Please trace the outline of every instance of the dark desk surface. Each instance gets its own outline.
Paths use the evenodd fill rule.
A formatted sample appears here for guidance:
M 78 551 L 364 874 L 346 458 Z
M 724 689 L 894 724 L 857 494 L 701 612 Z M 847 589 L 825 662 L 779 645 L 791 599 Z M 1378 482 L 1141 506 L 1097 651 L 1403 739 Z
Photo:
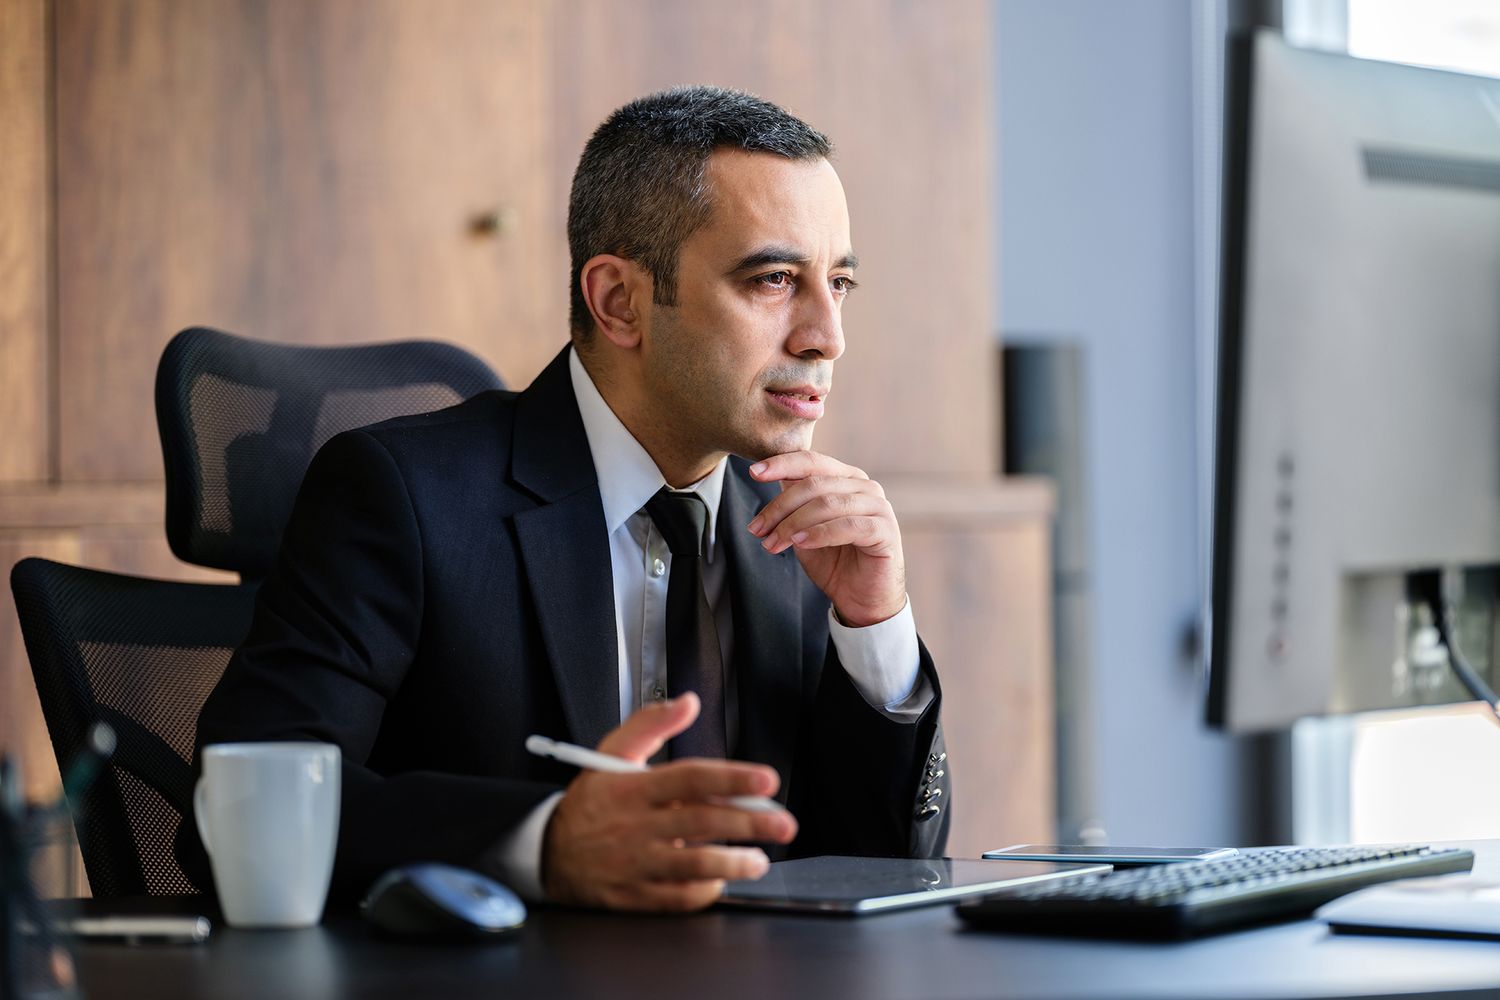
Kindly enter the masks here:
M 176 998 L 503 997 L 742 998 L 1241 997 L 1430 995 L 1492 997 L 1500 993 L 1500 943 L 1331 935 L 1321 923 L 1301 921 L 1175 944 L 1078 940 L 971 932 L 945 906 L 851 919 L 714 911 L 690 917 L 617 916 L 537 907 L 523 932 L 507 941 L 475 946 L 429 946 L 376 939 L 351 915 L 332 914 L 321 927 L 300 931 L 238 931 L 217 925 L 212 943 L 202 947 L 85 946 L 79 955 L 87 996 Z M 1500 841 L 1482 843 L 1476 872 L 1500 876 Z

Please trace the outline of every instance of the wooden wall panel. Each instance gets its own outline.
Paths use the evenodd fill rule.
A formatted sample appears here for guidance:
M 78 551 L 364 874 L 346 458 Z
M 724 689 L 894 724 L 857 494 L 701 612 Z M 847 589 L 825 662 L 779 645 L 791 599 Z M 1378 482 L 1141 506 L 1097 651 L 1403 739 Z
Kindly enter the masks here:
M 181 327 L 203 323 L 265 339 L 330 344 L 418 337 L 456 341 L 484 356 L 511 382 L 525 384 L 564 340 L 564 280 L 543 266 L 556 239 L 537 209 L 562 197 L 543 162 L 550 147 L 545 95 L 545 4 L 383 0 L 297 0 L 98 3 L 57 0 L 60 467 L 65 481 L 150 479 L 161 476 L 150 401 L 154 368 L 163 343 Z M 471 232 L 472 219 L 498 205 L 513 208 L 511 231 L 489 238 Z
M 1053 823 L 1047 490 L 999 481 L 991 276 L 991 17 L 989 0 L 768 0 L 751 10 L 733 0 L 318 0 L 0 0 L 0 441 L 0 481 L 61 479 L 38 487 L 0 488 L 0 567 L 31 553 L 143 575 L 185 576 L 161 538 L 160 463 L 150 395 L 160 347 L 180 327 L 202 323 L 281 342 L 332 344 L 414 337 L 447 339 L 476 350 L 514 386 L 525 385 L 566 340 L 566 201 L 572 173 L 587 133 L 619 103 L 675 83 L 707 82 L 749 89 L 786 106 L 831 135 L 850 204 L 863 286 L 845 308 L 848 347 L 817 447 L 875 472 L 898 499 L 918 620 L 943 670 L 957 804 L 952 851 L 970 855 L 1004 840 L 1048 840 Z M 33 795 L 56 788 L 55 773 L 9 603 L 0 609 L 0 743 L 25 747 Z M 474 234 L 470 222 L 495 208 L 508 209 L 498 238 Z M 49 153 L 45 83 L 56 80 L 55 139 Z
M 626 4 L 607 0 L 557 0 L 555 14 L 556 163 L 570 177 L 588 133 L 614 108 L 648 92 L 683 83 L 707 83 L 746 89 L 785 106 L 831 137 L 836 147 L 834 160 L 850 202 L 852 230 L 862 285 L 845 307 L 846 355 L 836 368 L 835 390 L 816 439 L 819 449 L 879 473 L 995 474 L 998 463 L 990 225 L 992 107 L 990 13 L 988 0 L 825 2 L 770 0 L 749 10 L 739 0 L 663 0 Z M 561 229 L 565 207 L 558 203 L 553 225 Z
M 0 530 L 0 566 L 5 569 L 7 582 L 0 600 L 0 751 L 19 761 L 25 798 L 30 802 L 52 802 L 61 791 L 61 776 L 40 705 L 8 581 L 9 568 L 22 558 L 36 556 L 76 564 L 80 549 L 77 533 L 41 531 L 24 534 Z M 41 859 L 33 859 L 33 869 L 45 891 L 68 896 L 88 895 L 81 861 L 70 826 L 56 832 L 67 841 L 46 848 Z
M 1005 514 L 984 498 L 965 516 L 902 501 L 900 488 L 887 487 L 902 521 L 910 597 L 918 627 L 935 660 L 944 688 L 944 725 L 951 765 L 953 808 L 948 854 L 973 857 L 1007 843 L 1051 841 L 1055 836 L 1053 684 L 1050 621 L 1050 523 L 1034 494 Z
M 51 389 L 50 346 L 50 215 L 47 113 L 46 0 L 8 0 L 0 5 L 0 362 L 0 482 L 45 480 L 50 474 L 51 450 L 50 427 Z
M 0 533 L 0 564 L 5 570 L 5 585 L 0 600 L 0 702 L 0 749 L 19 757 L 27 796 L 32 801 L 51 799 L 60 789 L 59 771 L 47 733 L 20 628 L 9 580 L 9 569 L 22 558 L 34 556 L 76 564 L 80 557 L 80 542 L 76 531 L 54 531 L 27 533 L 4 531 Z
M 89 526 L 79 530 L 79 557 L 82 565 L 109 571 L 159 579 L 216 584 L 231 584 L 239 582 L 237 574 L 192 565 L 179 561 L 171 551 L 163 530 L 156 525 L 146 526 Z

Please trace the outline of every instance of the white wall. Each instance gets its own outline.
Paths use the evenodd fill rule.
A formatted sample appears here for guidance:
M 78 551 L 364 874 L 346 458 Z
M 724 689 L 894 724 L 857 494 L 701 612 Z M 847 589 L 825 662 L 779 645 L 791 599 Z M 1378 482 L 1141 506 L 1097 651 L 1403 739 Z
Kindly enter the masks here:
M 996 0 L 998 152 L 997 272 L 1003 337 L 1076 339 L 1087 351 L 1091 555 L 1093 582 L 1093 782 L 1099 816 L 1113 844 L 1232 844 L 1251 837 L 1240 746 L 1203 727 L 1203 681 L 1183 642 L 1198 613 L 1200 577 L 1197 371 L 1194 298 L 1193 35 L 1191 0 Z

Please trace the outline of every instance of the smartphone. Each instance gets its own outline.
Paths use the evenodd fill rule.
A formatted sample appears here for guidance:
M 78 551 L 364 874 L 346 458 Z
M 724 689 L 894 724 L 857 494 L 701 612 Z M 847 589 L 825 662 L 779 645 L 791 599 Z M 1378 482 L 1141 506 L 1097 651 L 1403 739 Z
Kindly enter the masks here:
M 1107 863 L 1119 866 L 1132 866 L 1220 859 L 1237 855 L 1239 850 L 1232 848 L 1171 847 L 1140 847 L 1020 844 L 985 852 L 983 858 L 993 860 L 1026 860 L 1030 861 Z
M 132 945 L 149 944 L 201 944 L 207 941 L 211 933 L 210 921 L 202 916 L 152 915 L 107 915 L 103 916 L 78 916 L 64 921 L 62 925 L 65 930 L 85 940 L 123 943 Z

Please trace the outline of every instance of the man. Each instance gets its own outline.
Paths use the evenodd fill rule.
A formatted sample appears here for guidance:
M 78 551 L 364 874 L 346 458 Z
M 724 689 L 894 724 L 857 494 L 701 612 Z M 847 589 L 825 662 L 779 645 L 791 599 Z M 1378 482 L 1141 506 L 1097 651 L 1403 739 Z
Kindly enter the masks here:
M 726 881 L 763 875 L 770 854 L 939 855 L 948 823 L 937 677 L 912 625 L 898 525 L 878 483 L 810 447 L 843 343 L 839 308 L 856 283 L 846 204 L 825 137 L 781 109 L 745 94 L 699 86 L 655 94 L 619 109 L 589 140 L 575 177 L 569 211 L 572 343 L 523 393 L 487 393 L 446 411 L 391 421 L 332 439 L 310 466 L 275 569 L 260 592 L 254 626 L 201 713 L 198 742 L 309 738 L 340 744 L 346 762 L 334 894 L 356 894 L 388 866 L 437 859 L 492 870 L 531 897 L 623 909 L 692 910 L 712 903 Z M 641 774 L 582 773 L 526 754 L 522 741 L 535 732 L 656 766 Z M 774 795 L 787 809 L 752 813 L 725 801 L 734 795 Z

